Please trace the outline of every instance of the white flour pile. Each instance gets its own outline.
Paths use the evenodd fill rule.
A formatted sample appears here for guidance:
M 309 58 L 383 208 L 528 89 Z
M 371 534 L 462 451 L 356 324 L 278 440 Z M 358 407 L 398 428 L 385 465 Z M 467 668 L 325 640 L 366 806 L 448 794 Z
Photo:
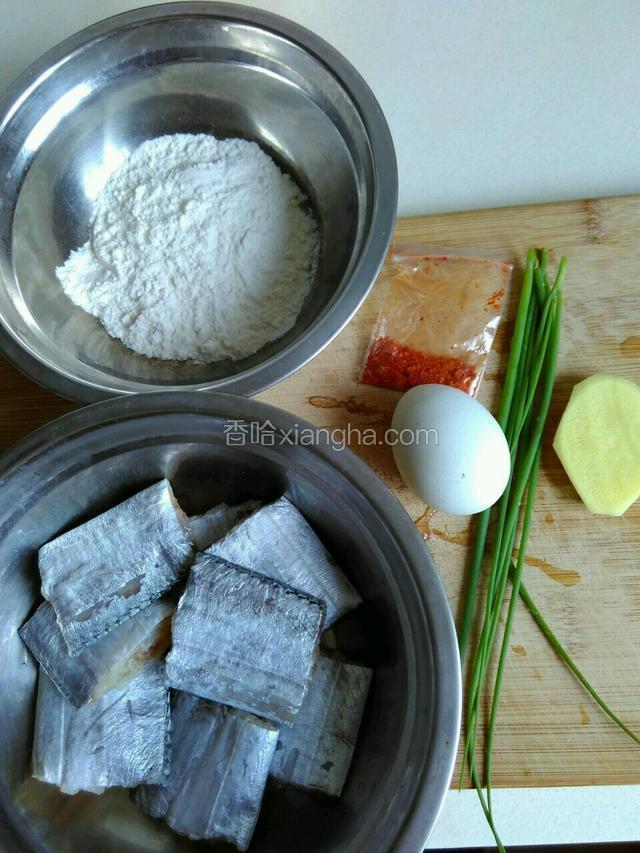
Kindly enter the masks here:
M 256 144 L 241 139 L 218 140 L 208 135 L 177 134 L 160 137 L 143 143 L 108 180 L 95 203 L 88 242 L 73 252 L 56 273 L 63 289 L 73 302 L 100 320 L 108 333 L 142 355 L 167 359 L 193 359 L 204 362 L 245 357 L 286 333 L 294 324 L 311 285 L 318 252 L 318 225 L 306 206 L 307 198 Z

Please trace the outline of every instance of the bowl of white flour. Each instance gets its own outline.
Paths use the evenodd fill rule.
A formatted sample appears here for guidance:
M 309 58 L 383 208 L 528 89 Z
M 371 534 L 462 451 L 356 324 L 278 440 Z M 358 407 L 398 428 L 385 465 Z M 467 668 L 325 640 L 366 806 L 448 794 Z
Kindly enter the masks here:
M 284 378 L 316 355 L 348 322 L 372 286 L 388 247 L 396 209 L 397 175 L 391 135 L 376 100 L 354 68 L 324 41 L 288 20 L 243 7 L 183 2 L 127 12 L 88 28 L 47 53 L 13 85 L 0 102 L 0 166 L 4 177 L 0 222 L 0 350 L 24 372 L 56 392 L 80 401 L 154 390 L 207 389 L 250 395 Z

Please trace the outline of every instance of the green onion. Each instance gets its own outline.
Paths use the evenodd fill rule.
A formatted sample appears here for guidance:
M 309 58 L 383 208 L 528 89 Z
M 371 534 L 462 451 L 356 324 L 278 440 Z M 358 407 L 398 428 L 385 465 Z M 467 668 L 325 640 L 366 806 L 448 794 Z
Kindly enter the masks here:
M 559 344 L 559 325 L 561 309 L 561 277 L 556 291 L 545 287 L 545 299 L 541 313 L 531 306 L 530 296 L 526 304 L 527 312 L 524 327 L 528 332 L 528 339 L 517 340 L 516 374 L 519 378 L 515 392 L 509 391 L 509 406 L 500 406 L 512 458 L 512 475 L 504 494 L 498 503 L 497 523 L 493 545 L 483 625 L 471 672 L 471 682 L 467 697 L 467 726 L 464 758 L 473 779 L 477 780 L 475 753 L 480 702 L 498 629 L 524 493 L 530 486 L 529 519 L 533 506 L 533 497 L 537 472 L 542 436 L 552 395 Z M 499 668 L 498 682 L 494 689 L 488 744 L 492 744 L 502 675 Z M 487 810 L 491 816 L 491 792 L 490 783 L 491 759 L 485 747 L 485 768 L 487 787 Z M 533 403 L 543 364 L 545 369 L 538 404 L 534 411 Z M 520 551 L 524 553 L 526 543 L 520 542 Z M 503 642 L 508 643 L 508 635 L 505 630 Z M 520 443 L 521 436 L 526 436 L 527 441 Z M 481 793 L 478 784 L 474 781 L 477 791 Z
M 509 640 L 521 583 L 524 560 L 535 499 L 535 493 L 541 454 L 541 446 L 539 446 L 536 455 L 528 486 L 525 511 L 517 561 L 512 576 L 512 582 L 513 590 L 507 614 L 492 698 L 486 746 L 485 778 L 486 782 L 488 807 L 491 811 L 491 786 L 492 752 L 496 721 L 500 695 L 509 646 Z
M 556 653 L 606 714 L 640 746 L 640 738 L 621 721 L 593 688 L 546 623 L 522 582 L 528 538 L 533 514 L 544 430 L 552 397 L 559 349 L 563 295 L 562 291 L 567 259 L 561 259 L 553 286 L 548 279 L 549 253 L 544 249 L 538 254 L 532 250 L 528 255 L 498 418 L 508 442 L 511 459 L 511 473 L 505 492 L 493 509 L 483 512 L 478 517 L 459 643 L 462 659 L 467 650 L 474 620 L 479 582 L 490 526 L 493 519 L 491 554 L 482 626 L 471 666 L 466 698 L 466 727 L 461 779 L 466 766 L 500 851 L 504 849 L 493 820 L 491 782 L 493 745 L 501 690 L 517 602 L 520 597 Z M 502 608 L 509 578 L 512 588 L 493 686 L 484 752 L 485 794 L 476 763 L 476 748 L 479 713 L 490 662 L 496 642 Z M 516 563 L 511 560 L 517 540 L 518 546 Z
M 536 262 L 536 251 L 530 251 L 527 258 L 527 264 L 516 319 L 499 412 L 497 420 L 503 430 L 505 429 L 516 381 L 527 321 L 528 310 L 533 286 L 533 275 Z M 489 509 L 479 515 L 476 531 L 476 536 L 461 629 L 459 633 L 459 646 L 462 659 L 464 656 L 472 627 L 478 586 L 485 547 L 490 515 Z
M 544 619 L 531 597 L 525 586 L 521 582 L 519 590 L 520 596 L 533 618 L 553 649 L 586 690 L 609 718 L 640 747 L 640 737 L 626 726 L 624 722 L 616 715 L 589 682 L 560 642 Z M 512 571 L 516 572 L 517 568 L 512 565 Z

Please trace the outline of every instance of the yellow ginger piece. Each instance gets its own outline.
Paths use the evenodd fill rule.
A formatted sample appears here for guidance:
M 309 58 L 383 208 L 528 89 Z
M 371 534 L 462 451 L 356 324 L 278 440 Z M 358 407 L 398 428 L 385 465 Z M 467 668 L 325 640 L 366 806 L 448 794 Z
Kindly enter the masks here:
M 578 494 L 588 509 L 595 514 L 621 516 L 640 495 L 640 386 L 627 379 L 598 373 L 577 384 L 574 388 L 557 430 L 553 446 Z

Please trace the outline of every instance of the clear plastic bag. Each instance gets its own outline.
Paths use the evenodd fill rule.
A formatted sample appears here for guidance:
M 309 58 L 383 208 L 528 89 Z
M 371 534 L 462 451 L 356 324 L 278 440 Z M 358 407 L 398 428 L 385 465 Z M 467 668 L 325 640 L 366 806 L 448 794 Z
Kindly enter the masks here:
M 492 258 L 473 257 L 416 246 L 397 246 L 391 258 L 391 283 L 382 308 L 373 329 L 359 379 L 364 383 L 404 391 L 421 384 L 447 384 L 476 396 L 500 319 L 502 300 L 511 277 L 512 265 Z

